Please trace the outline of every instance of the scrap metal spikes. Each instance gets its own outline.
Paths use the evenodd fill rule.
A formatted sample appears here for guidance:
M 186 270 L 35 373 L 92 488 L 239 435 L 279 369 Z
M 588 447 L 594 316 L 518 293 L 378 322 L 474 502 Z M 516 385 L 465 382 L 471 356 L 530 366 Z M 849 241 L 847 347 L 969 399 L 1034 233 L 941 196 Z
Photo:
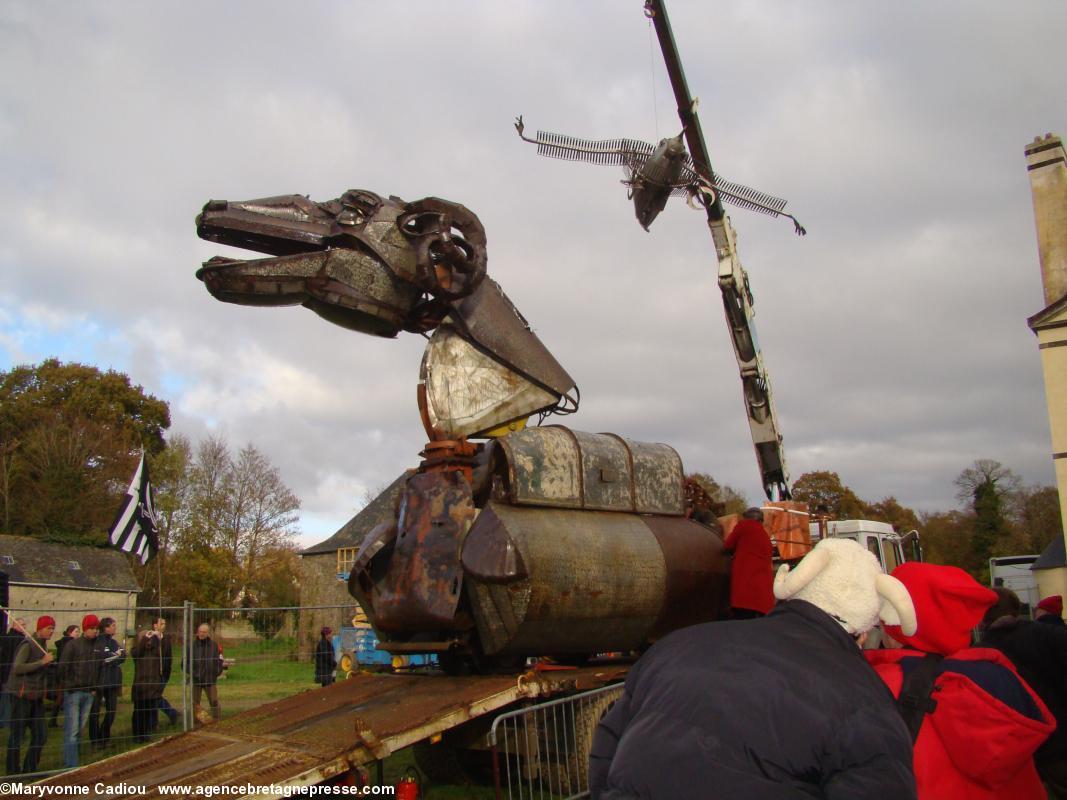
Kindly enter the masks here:
M 534 138 L 526 137 L 522 115 L 516 118 L 515 127 L 522 140 L 537 145 L 537 154 L 559 159 L 622 167 L 627 171 L 628 184 L 632 183 L 636 175 L 649 160 L 657 148 L 649 142 L 625 138 L 604 140 L 583 139 L 539 130 Z M 793 220 L 797 234 L 802 235 L 807 233 L 794 216 L 784 211 L 786 200 L 738 183 L 727 180 L 717 174 L 711 187 L 724 201 L 736 206 L 775 217 L 784 216 Z M 697 173 L 691 156 L 687 153 L 685 164 L 679 179 L 671 183 L 673 196 L 699 197 L 698 185 L 709 186 L 708 181 Z

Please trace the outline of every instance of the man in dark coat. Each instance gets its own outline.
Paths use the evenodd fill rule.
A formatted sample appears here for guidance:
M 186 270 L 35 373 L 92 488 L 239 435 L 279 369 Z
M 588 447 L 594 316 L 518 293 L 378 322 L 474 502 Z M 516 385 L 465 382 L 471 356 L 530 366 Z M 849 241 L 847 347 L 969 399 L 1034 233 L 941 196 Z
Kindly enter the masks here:
M 148 739 L 166 681 L 169 677 L 172 655 L 169 641 L 160 629 L 160 621 L 157 617 L 150 630 L 139 632 L 131 652 L 134 662 L 134 675 L 132 689 L 133 711 L 132 730 L 135 741 L 144 742 Z
M 211 628 L 206 622 L 197 627 L 196 637 L 191 644 L 192 677 L 194 710 L 198 718 L 200 717 L 200 705 L 202 694 L 207 694 L 211 709 L 211 716 L 216 721 L 220 719 L 221 713 L 218 692 L 217 681 L 223 670 L 223 659 L 219 646 L 211 637 Z
M 79 752 L 83 731 L 89 720 L 96 689 L 99 684 L 100 665 L 94 652 L 100 624 L 97 615 L 90 613 L 82 618 L 82 635 L 71 640 L 64 648 L 59 660 L 59 676 L 64 695 L 64 717 L 63 759 L 65 768 L 75 768 L 79 766 Z
M 34 637 L 25 637 L 16 650 L 6 688 L 12 695 L 12 709 L 6 759 L 7 775 L 35 772 L 47 735 L 43 704 L 46 690 L 45 676 L 47 667 L 54 659 L 53 654 L 47 651 L 47 643 L 54 631 L 56 621 L 49 615 L 38 617 Z M 23 734 L 28 727 L 30 731 L 30 743 L 20 768 L 19 761 Z
M 109 746 L 112 726 L 116 714 L 117 700 L 122 684 L 121 666 L 126 657 L 126 651 L 113 636 L 117 630 L 117 623 L 114 618 L 106 617 L 100 620 L 99 634 L 94 643 L 94 657 L 99 664 L 99 681 L 90 713 L 89 726 L 90 738 L 95 749 L 104 749 Z
M 55 643 L 55 661 L 49 668 L 54 673 L 54 702 L 49 719 L 49 727 L 58 727 L 57 717 L 64 703 L 61 683 L 58 670 L 58 665 L 62 658 L 62 654 L 67 643 L 80 636 L 80 626 L 71 624 L 66 627 L 62 636 Z
M 993 589 L 999 598 L 986 614 L 979 646 L 993 648 L 1007 656 L 1023 679 L 1043 701 L 1056 720 L 1057 727 L 1033 755 L 1039 776 L 1055 798 L 1067 798 L 1067 627 L 1042 624 L 1021 617 L 1021 602 L 1015 593 L 1003 587 Z
M 334 682 L 334 671 L 336 667 L 336 662 L 333 645 L 330 639 L 333 630 L 328 627 L 322 627 L 314 655 L 315 671 L 315 681 L 319 683 L 324 687 Z
M 762 800 L 828 798 L 835 800 L 907 800 L 916 796 L 911 766 L 911 739 L 887 689 L 864 660 L 858 643 L 878 619 L 881 589 L 874 581 L 879 570 L 874 558 L 855 542 L 840 540 L 848 555 L 864 562 L 864 613 L 851 613 L 852 599 L 846 596 L 841 604 L 825 601 L 833 586 L 808 595 L 796 587 L 815 584 L 803 561 L 797 569 L 800 583 L 775 582 L 775 593 L 781 601 L 765 618 L 709 623 L 677 630 L 655 644 L 630 671 L 623 694 L 601 722 L 593 739 L 590 761 L 590 787 L 592 800 L 673 800 L 677 798 L 758 798 Z M 902 617 L 911 610 L 905 594 L 892 600 Z M 851 564 L 844 574 L 861 574 Z
M 9 721 L 13 700 L 10 694 L 2 687 L 5 687 L 10 673 L 15 651 L 26 636 L 24 619 L 18 618 L 11 621 L 10 628 L 0 636 L 0 728 L 6 727 Z M 6 612 L 2 615 L 5 620 L 9 617 Z

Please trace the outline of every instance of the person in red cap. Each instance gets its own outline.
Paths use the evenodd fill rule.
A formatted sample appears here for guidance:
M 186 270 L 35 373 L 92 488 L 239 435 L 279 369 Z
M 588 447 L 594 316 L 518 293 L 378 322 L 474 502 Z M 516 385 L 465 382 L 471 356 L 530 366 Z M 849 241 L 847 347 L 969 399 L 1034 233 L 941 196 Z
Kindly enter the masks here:
M 724 543 L 725 550 L 732 552 L 730 583 L 730 597 L 731 619 L 749 619 L 764 616 L 774 607 L 773 581 L 774 577 L 772 560 L 773 548 L 770 538 L 762 524 L 763 515 L 759 508 L 749 508 L 743 515 L 743 519 L 731 530 Z
M 320 629 L 320 638 L 317 644 L 314 656 L 315 668 L 315 681 L 319 683 L 324 687 L 334 682 L 334 671 L 336 667 L 336 661 L 333 644 L 331 640 L 332 628 L 325 626 Z
M 1009 589 L 999 587 L 994 590 L 1000 599 L 985 615 L 980 646 L 998 649 L 1011 660 L 1021 676 L 1040 697 L 1057 721 L 1057 728 L 1035 753 L 1034 759 L 1039 774 L 1053 798 L 1067 798 L 1067 685 L 1064 678 L 1067 673 L 1067 627 L 1039 624 L 1022 615 L 1022 605 L 1017 595 Z
M 82 635 L 71 640 L 64 648 L 59 660 L 59 672 L 60 684 L 64 691 L 64 715 L 63 762 L 65 767 L 72 768 L 79 766 L 79 751 L 83 731 L 90 717 L 95 691 L 99 679 L 100 663 L 94 652 L 100 624 L 98 617 L 90 613 L 82 618 Z
M 1056 626 L 1067 627 L 1064 622 L 1062 615 L 1063 611 L 1063 600 L 1062 595 L 1053 595 L 1043 598 L 1037 605 L 1034 614 L 1035 621 Z
M 970 648 L 971 633 L 998 596 L 957 567 L 911 562 L 899 566 L 891 574 L 905 585 L 916 609 L 917 631 L 908 637 L 897 626 L 885 626 L 890 636 L 904 645 L 905 649 L 865 651 L 868 660 L 898 700 L 914 740 L 914 766 L 919 800 L 1037 800 L 1046 796 L 1034 764 L 1033 754 L 1055 727 L 1054 718 L 1037 694 L 1021 679 L 1008 657 L 994 649 Z
M 45 615 L 38 618 L 34 635 L 23 640 L 16 650 L 6 689 L 13 696 L 13 705 L 7 749 L 6 768 L 9 775 L 35 772 L 47 735 L 44 713 L 46 668 L 54 659 L 52 654 L 47 651 L 47 643 L 55 630 L 55 620 L 50 616 Z M 21 745 L 23 733 L 27 726 L 30 730 L 30 745 L 20 766 Z

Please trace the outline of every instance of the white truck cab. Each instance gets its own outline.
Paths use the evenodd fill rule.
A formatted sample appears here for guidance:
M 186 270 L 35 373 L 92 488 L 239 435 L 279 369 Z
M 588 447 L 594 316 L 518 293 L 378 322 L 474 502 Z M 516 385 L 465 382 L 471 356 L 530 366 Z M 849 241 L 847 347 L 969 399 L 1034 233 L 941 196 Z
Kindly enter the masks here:
M 866 520 L 818 520 L 810 524 L 810 535 L 813 544 L 825 537 L 845 538 L 852 539 L 866 548 L 876 557 L 886 573 L 890 573 L 903 562 L 922 560 L 917 530 L 899 535 L 889 523 Z

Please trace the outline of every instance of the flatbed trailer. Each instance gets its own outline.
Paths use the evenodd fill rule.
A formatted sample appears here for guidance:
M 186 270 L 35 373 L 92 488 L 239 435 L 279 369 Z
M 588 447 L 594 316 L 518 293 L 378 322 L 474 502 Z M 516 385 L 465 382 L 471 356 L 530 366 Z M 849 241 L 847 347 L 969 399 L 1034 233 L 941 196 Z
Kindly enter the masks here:
M 554 697 L 602 686 L 623 679 L 628 667 L 624 663 L 575 669 L 531 670 L 522 674 L 477 676 L 359 674 L 335 684 L 256 707 L 221 722 L 181 734 L 44 780 L 43 785 L 88 787 L 87 797 L 159 797 L 159 785 L 218 787 L 268 786 L 299 787 L 355 778 L 355 772 L 402 749 L 457 728 L 480 717 L 519 706 L 525 701 Z M 262 795 L 224 792 L 227 798 Z

